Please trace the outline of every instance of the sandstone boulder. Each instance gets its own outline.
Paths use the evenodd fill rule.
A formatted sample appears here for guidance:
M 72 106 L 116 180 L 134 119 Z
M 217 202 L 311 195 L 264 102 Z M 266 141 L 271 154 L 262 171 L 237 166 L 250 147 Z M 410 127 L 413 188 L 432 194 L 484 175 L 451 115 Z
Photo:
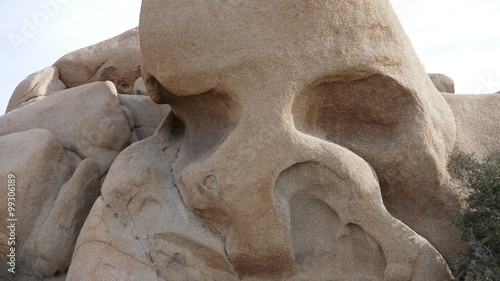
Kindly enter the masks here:
M 436 88 L 439 92 L 446 93 L 455 93 L 455 89 L 454 82 L 451 78 L 443 74 L 439 74 L 433 73 L 434 74 L 429 74 L 429 77 Z
M 142 77 L 137 79 L 134 85 L 134 94 L 137 95 L 148 95 L 147 90 L 143 81 Z
M 57 67 L 52 66 L 30 75 L 17 86 L 9 101 L 6 112 L 8 112 L 41 99 L 58 91 L 66 89 L 65 85 L 59 78 L 59 72 Z
M 65 279 L 64 272 L 68 269 L 76 239 L 91 207 L 100 193 L 100 183 L 104 178 L 111 163 L 121 150 L 131 142 L 151 136 L 169 110 L 169 105 L 155 105 L 147 96 L 118 97 L 115 85 L 96 81 L 110 80 L 119 87 L 121 93 L 130 93 L 146 94 L 140 75 L 140 52 L 138 48 L 137 29 L 116 38 L 76 51 L 61 58 L 56 64 L 29 76 L 17 87 L 11 98 L 6 115 L 0 117 L 0 152 L 1 156 L 0 171 L 3 178 L 12 173 L 16 175 L 20 189 L 16 196 L 20 205 L 18 219 L 23 222 L 17 230 L 17 241 L 20 246 L 17 250 L 19 272 L 14 276 L 20 280 L 45 280 Z M 6 230 L 2 229 L 0 251 L 4 258 L 9 250 Z M 58 66 L 63 69 L 61 80 Z M 6 214 L 2 212 L 2 220 L 6 220 Z M 6 193 L 2 192 L 2 198 L 7 198 Z M 127 83 L 134 86 L 128 89 Z M 65 83 L 70 87 L 67 91 Z
M 141 75 L 141 59 L 138 35 L 138 28 L 134 28 L 120 35 L 97 44 L 75 51 L 64 56 L 54 63 L 54 66 L 58 68 L 60 72 L 60 78 L 66 86 L 70 88 L 97 81 L 110 81 L 114 83 L 119 93 L 128 94 L 134 94 L 134 84 Z
M 59 59 L 54 65 L 32 74 L 27 77 L 15 90 L 10 99 L 6 112 L 12 111 L 12 110 L 41 99 L 44 97 L 65 89 L 80 86 L 89 83 L 99 81 L 112 81 L 120 94 L 134 94 L 147 95 L 144 85 L 141 78 L 141 60 L 138 33 L 138 29 L 136 28 L 115 37 L 91 46 L 83 48 L 68 54 Z
M 471 95 L 449 95 L 444 96 L 452 109 L 456 119 L 457 125 L 457 143 L 455 149 L 458 152 L 471 153 L 481 158 L 486 157 L 492 153 L 500 151 L 500 139 L 499 135 L 500 129 L 500 114 L 498 109 L 500 108 L 500 96 L 495 94 Z
M 31 276 L 51 277 L 58 273 L 66 271 L 69 266 L 74 246 L 80 230 L 92 205 L 99 193 L 99 180 L 100 176 L 98 166 L 93 160 L 89 159 L 82 161 L 74 173 L 63 148 L 54 134 L 46 130 L 40 129 L 34 129 L 0 137 L 0 153 L 2 157 L 0 164 L 0 174 L 5 180 L 9 174 L 15 175 L 15 197 L 16 245 L 7 245 L 7 229 L 3 227 L 0 231 L 1 240 L 0 245 L 0 251 L 3 261 L 8 253 L 8 249 L 12 246 L 16 248 L 18 269 L 15 276 L 21 280 L 25 280 Z M 4 221 L 11 217 L 3 209 L 0 218 Z M 1 198 L 7 198 L 7 189 L 0 189 Z
M 8 113 L 0 118 L 0 136 L 37 128 L 46 129 L 56 135 L 64 149 L 70 152 L 75 166 L 83 159 L 90 158 L 94 159 L 99 167 L 101 175 L 105 174 L 109 167 L 120 151 L 124 149 L 130 142 L 131 132 L 124 113 L 119 103 L 114 85 L 108 82 L 97 82 L 65 90 L 49 96 L 40 101 Z
M 32 75 L 22 82 L 11 99 L 12 110 L 0 118 L 0 153 L 2 157 L 0 163 L 0 172 L 5 179 L 10 172 L 16 175 L 21 191 L 16 195 L 20 205 L 18 219 L 23 222 L 21 227 L 17 229 L 18 255 L 18 266 L 23 269 L 15 276 L 21 280 L 38 280 L 42 278 L 48 280 L 65 279 L 65 273 L 70 265 L 76 240 L 91 208 L 100 193 L 101 183 L 118 153 L 131 143 L 151 136 L 170 110 L 170 106 L 154 104 L 147 96 L 136 96 L 118 95 L 115 86 L 110 82 L 94 82 L 64 90 L 65 86 L 59 79 L 57 67 L 53 66 Z M 3 258 L 7 255 L 8 247 L 4 242 L 0 247 Z M 3 229 L 0 233 L 3 242 L 7 241 L 7 232 Z M 2 212 L 2 219 L 6 219 L 6 214 Z
M 459 151 L 483 156 L 500 149 L 498 95 L 452 95 L 438 91 L 452 92 L 446 76 L 425 73 L 388 0 L 318 1 L 257 0 L 249 1 L 143 0 L 140 28 L 68 54 L 51 66 L 26 78 L 12 96 L 8 114 L 0 117 L 0 178 L 15 174 L 19 207 L 18 251 L 24 280 L 218 280 L 268 281 L 341 280 L 453 280 L 448 265 L 456 261 L 462 248 L 460 233 L 452 222 L 461 213 L 460 190 L 445 169 L 451 153 Z M 8 233 L 0 228 L 0 261 L 6 258 Z M 0 210 L 0 220 L 7 221 L 7 214 Z M 1 199 L 9 195 L 0 190 Z
M 148 96 L 140 95 L 127 95 L 119 94 L 118 96 L 120 103 L 124 109 L 128 118 L 132 130 L 131 143 L 152 136 L 156 129 L 160 124 L 163 119 L 167 116 L 170 111 L 170 105 L 160 105 L 153 102 L 151 100 Z
M 102 190 L 102 195 L 95 204 L 78 240 L 67 280 L 93 281 L 100 280 L 239 280 L 224 250 L 224 238 L 206 222 L 189 211 L 185 206 L 173 181 L 172 166 L 178 152 L 179 143 L 165 141 L 162 137 L 154 136 L 132 145 L 119 156 L 111 168 Z
M 224 252 L 232 266 L 223 270 L 230 277 L 235 270 L 239 278 L 261 280 L 299 279 L 307 274 L 306 280 L 325 280 L 335 272 L 340 279 L 405 280 L 447 280 L 452 278 L 440 251 L 446 252 L 449 245 L 443 243 L 441 229 L 442 213 L 458 212 L 454 195 L 445 185 L 447 160 L 455 141 L 455 121 L 450 108 L 427 77 L 387 1 L 355 1 L 347 5 L 343 2 L 325 1 L 292 3 L 279 1 L 243 1 L 235 5 L 220 1 L 143 1 L 140 34 L 144 81 L 151 97 L 155 102 L 171 104 L 173 116 L 169 126 L 161 127 L 156 134 L 168 135 L 164 150 L 176 145 L 169 137 L 180 140 L 180 150 L 174 160 L 163 159 L 160 163 L 171 163 L 164 173 L 171 176 L 186 208 L 203 219 L 198 222 L 185 219 L 191 224 L 208 224 L 224 238 Z M 118 174 L 109 174 L 103 189 L 102 203 L 91 212 L 100 218 L 86 222 L 69 276 L 84 276 L 102 262 L 89 260 L 98 247 L 85 242 L 97 235 L 115 237 L 107 225 L 122 223 L 121 235 L 129 237 L 113 241 L 130 241 L 136 222 L 123 206 L 132 191 L 122 192 L 123 187 L 145 186 Z M 161 263 L 147 260 L 138 244 L 119 242 L 128 246 L 113 246 L 127 253 L 128 267 L 108 275 L 85 277 L 101 280 L 135 272 L 172 272 L 170 265 L 191 259 L 182 254 L 186 250 L 193 254 L 192 242 L 177 242 L 181 256 L 172 254 L 168 244 L 161 247 L 166 256 Z M 185 274 L 202 271 L 214 274 L 214 267 L 193 261 L 186 264 L 197 264 Z M 141 159 L 150 149 L 135 151 L 130 148 L 127 159 Z M 134 145 L 151 147 L 152 138 Z M 321 248 L 322 243 L 328 245 L 318 256 L 314 249 Z M 307 270 L 311 259 L 318 265 L 313 270 Z M 145 224 L 157 227 L 156 220 Z M 106 202 L 112 211 L 104 211 Z M 101 251 L 107 260 L 109 252 Z

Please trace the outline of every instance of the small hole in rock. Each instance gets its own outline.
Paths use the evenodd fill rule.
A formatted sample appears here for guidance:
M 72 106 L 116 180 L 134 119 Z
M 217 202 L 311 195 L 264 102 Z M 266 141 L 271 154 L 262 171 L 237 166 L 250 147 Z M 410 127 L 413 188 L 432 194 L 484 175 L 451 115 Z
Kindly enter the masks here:
M 131 88 L 129 84 L 127 83 L 123 83 L 118 86 L 120 87 L 118 87 L 120 92 L 129 92 Z

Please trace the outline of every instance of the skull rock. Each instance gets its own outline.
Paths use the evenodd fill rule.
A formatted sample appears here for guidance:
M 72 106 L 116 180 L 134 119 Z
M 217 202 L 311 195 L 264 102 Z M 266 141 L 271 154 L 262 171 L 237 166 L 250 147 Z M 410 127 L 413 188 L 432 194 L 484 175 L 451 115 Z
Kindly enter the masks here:
M 422 68 L 388 1 L 382 0 L 358 1 L 242 1 L 237 5 L 232 1 L 207 1 L 185 0 L 160 1 L 144 0 L 142 8 L 140 30 L 144 82 L 154 102 L 171 104 L 172 112 L 184 127 L 184 136 L 174 168 L 174 177 L 185 204 L 190 210 L 204 218 L 226 238 L 226 251 L 240 277 L 271 278 L 305 278 L 309 280 L 323 280 L 322 274 L 350 278 L 384 280 L 446 280 L 451 278 L 446 262 L 431 244 L 415 232 L 424 233 L 436 248 L 447 250 L 434 215 L 440 212 L 450 212 L 455 196 L 445 188 L 447 178 L 446 161 L 454 146 L 456 129 L 453 114 Z M 314 272 L 308 272 L 306 264 L 312 259 L 316 265 Z M 322 245 L 329 245 L 319 252 L 315 250 Z

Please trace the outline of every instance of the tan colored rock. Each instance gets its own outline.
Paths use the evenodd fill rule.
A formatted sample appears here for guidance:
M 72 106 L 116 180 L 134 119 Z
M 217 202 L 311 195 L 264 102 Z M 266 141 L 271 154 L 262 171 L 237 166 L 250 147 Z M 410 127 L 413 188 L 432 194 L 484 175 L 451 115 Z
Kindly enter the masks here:
M 50 213 L 43 212 L 45 206 L 49 206 L 53 204 L 59 189 L 71 176 L 71 171 L 63 149 L 54 135 L 46 130 L 32 130 L 24 132 L 12 134 L 0 137 L 0 148 L 2 157 L 1 166 L 1 175 L 3 179 L 7 179 L 8 174 L 13 174 L 16 178 L 16 200 L 19 207 L 15 214 L 19 221 L 17 232 L 17 239 L 24 242 L 29 236 L 30 232 L 36 225 L 37 219 L 41 217 L 42 223 Z M 1 239 L 2 247 L 2 260 L 5 260 L 6 247 L 5 245 L 6 239 Z M 5 209 L 0 212 L 2 221 L 7 221 L 7 214 Z M 7 198 L 7 188 L 0 189 L 1 198 Z M 3 226 L 0 231 L 2 235 L 6 235 L 6 230 Z
M 78 240 L 67 280 L 93 281 L 102 280 L 239 280 L 224 252 L 224 241 L 222 236 L 208 224 L 188 210 L 185 206 L 173 182 L 172 166 L 178 152 L 178 143 L 168 143 L 157 137 L 152 137 L 143 141 L 133 144 L 118 157 L 111 168 L 102 190 L 102 195 L 95 204 Z
M 170 111 L 170 106 L 157 104 L 151 101 L 151 100 L 148 96 L 140 95 L 125 95 L 119 94 L 118 96 L 121 106 L 124 107 L 127 113 L 132 132 L 132 136 L 133 142 L 144 139 L 153 135 L 156 129 L 161 123 L 165 116 L 167 116 Z
M 64 273 L 69 267 L 76 240 L 89 212 L 100 193 L 100 175 L 98 167 L 94 160 L 90 159 L 85 159 L 80 164 L 70 180 L 61 187 L 56 201 L 46 221 L 38 232 L 37 236 L 25 242 L 30 249 L 30 255 L 37 258 L 32 264 L 44 276 L 54 276 L 55 273 Z
M 455 121 L 451 109 L 424 72 L 388 1 L 305 1 L 175 1 L 161 2 L 145 0 L 142 7 L 140 36 L 146 87 L 154 102 L 170 104 L 174 116 L 158 129 L 156 136 L 166 142 L 163 147 L 153 137 L 133 145 L 122 156 L 130 162 L 146 157 L 148 166 L 131 178 L 121 160 L 114 163 L 121 172 L 110 172 L 103 189 L 102 202 L 91 212 L 96 216 L 86 222 L 68 279 L 107 280 L 130 274 L 148 275 L 157 270 L 171 275 L 158 275 L 165 280 L 183 280 L 172 276 L 172 266 L 183 261 L 168 244 L 158 246 L 165 255 L 161 263 L 145 256 L 145 249 L 157 249 L 150 243 L 131 242 L 134 231 L 180 225 L 161 221 L 179 217 L 174 211 L 155 220 L 165 196 L 140 200 L 141 228 L 127 204 L 137 187 L 179 189 L 184 206 L 204 220 L 182 219 L 195 228 L 209 223 L 219 234 L 232 268 L 223 270 L 228 274 L 234 269 L 243 280 L 330 280 L 332 275 L 344 280 L 451 280 L 452 276 L 440 252 L 453 251 L 442 240 L 442 217 L 457 212 L 458 197 L 447 187 L 447 160 L 454 147 L 456 134 Z M 221 274 L 203 262 L 192 261 L 180 277 L 197 272 Z M 111 256 L 128 265 L 109 274 L 96 268 Z M 212 236 L 195 232 L 189 241 L 177 240 L 175 251 L 192 251 L 192 242 Z M 106 257 L 95 259 L 98 242 L 111 240 L 117 252 L 99 251 Z M 160 151 L 176 151 L 176 141 L 181 141 L 178 155 L 163 156 Z M 163 183 L 172 176 L 176 186 Z M 123 232 L 110 231 L 121 223 Z M 155 180 L 159 168 L 161 183 Z M 142 233 L 136 241 L 147 240 Z M 142 183 L 143 176 L 153 182 Z M 208 280 L 222 280 L 209 275 Z
M 6 112 L 8 112 L 25 105 L 41 99 L 56 92 L 66 89 L 66 87 L 63 82 L 59 78 L 59 72 L 57 68 L 52 66 L 30 75 L 17 86 L 9 101 Z
M 114 83 L 119 93 L 130 94 L 134 94 L 134 85 L 136 81 L 141 75 L 141 59 L 138 35 L 138 28 L 134 28 L 120 35 L 94 45 L 75 51 L 64 56 L 53 64 L 60 70 L 60 79 L 70 88 L 97 81 L 110 81 Z
M 119 103 L 114 85 L 110 83 L 97 82 L 66 90 L 49 96 L 40 101 L 18 109 L 0 117 L 0 136 L 37 128 L 47 129 L 56 135 L 64 148 L 75 153 L 77 159 L 93 158 L 97 163 L 103 176 L 120 151 L 130 143 L 130 130 L 123 111 Z
M 138 29 L 134 28 L 122 34 L 94 45 L 86 47 L 70 53 L 62 57 L 53 65 L 30 75 L 18 85 L 10 99 L 6 112 L 8 112 L 41 99 L 56 92 L 69 88 L 80 86 L 89 83 L 99 81 L 110 81 L 114 83 L 117 91 L 123 94 L 128 94 L 147 95 L 144 84 L 141 78 L 141 60 L 138 33 Z
M 457 126 L 457 144 L 455 148 L 457 152 L 471 153 L 481 158 L 486 157 L 492 153 L 500 151 L 500 139 L 499 135 L 500 129 L 500 95 L 495 94 L 473 95 L 453 95 L 445 94 L 444 96 L 452 109 L 456 118 Z
M 2 159 L 0 166 L 0 175 L 7 180 L 9 174 L 15 175 L 15 200 L 16 236 L 15 245 L 8 245 L 6 227 L 0 230 L 1 241 L 0 250 L 3 262 L 8 253 L 7 249 L 12 246 L 16 248 L 17 273 L 16 277 L 24 277 L 23 281 L 29 276 L 53 277 L 57 273 L 63 273 L 68 269 L 76 239 L 91 207 L 99 193 L 99 180 L 100 176 L 97 164 L 92 159 L 87 159 L 82 162 L 73 175 L 71 167 L 63 149 L 55 135 L 44 129 L 35 129 L 0 137 L 0 152 Z M 7 188 L 0 190 L 1 198 L 7 198 Z M 7 212 L 1 211 L 0 217 L 3 221 L 7 221 Z
M 454 82 L 451 78 L 443 74 L 438 74 L 434 73 L 432 74 L 428 74 L 430 78 L 433 83 L 438 91 L 444 93 L 455 93 L 455 89 Z
M 89 211 L 99 194 L 101 180 L 120 151 L 130 143 L 131 131 L 124 111 L 119 102 L 115 86 L 110 82 L 97 82 L 53 93 L 60 82 L 57 78 L 57 68 L 50 67 L 22 82 L 18 88 L 28 93 L 26 97 L 40 95 L 36 103 L 30 102 L 21 103 L 20 107 L 0 117 L 0 147 L 2 156 L 0 164 L 2 174 L 7 178 L 7 173 L 13 173 L 17 176 L 20 190 L 18 194 L 20 227 L 16 231 L 18 247 L 18 266 L 24 279 L 30 276 L 52 277 L 66 271 L 70 264 L 76 239 Z M 157 126 L 160 122 L 158 117 L 148 120 L 139 113 L 133 112 L 139 115 L 138 124 Z M 145 114 L 157 108 L 168 108 L 151 103 Z M 0 248 L 3 258 L 7 253 L 7 246 L 2 244 Z M 0 236 L 6 238 L 4 229 Z
M 36 272 L 47 278 L 70 267 L 66 280 L 291 280 L 452 280 L 447 263 L 454 262 L 461 248 L 460 234 L 450 222 L 460 211 L 459 191 L 451 182 L 445 166 L 452 151 L 472 152 L 481 156 L 500 149 L 498 108 L 500 101 L 496 95 L 468 96 L 440 95 L 419 62 L 388 1 L 378 0 L 342 2 L 326 0 L 312 1 L 210 1 L 176 0 L 163 2 L 144 0 L 141 18 L 141 39 L 144 79 L 138 78 L 138 29 L 134 29 L 122 35 L 65 56 L 53 66 L 24 81 L 16 95 L 18 109 L 0 118 L 0 154 L 22 156 L 13 163 L 22 170 L 20 178 L 33 194 L 20 193 L 28 209 L 22 214 L 28 223 L 21 231 L 22 252 Z M 56 69 L 70 89 L 57 91 Z M 1 161 L 0 175 L 8 174 L 11 168 Z M 141 95 L 147 92 L 155 102 L 169 104 L 158 105 Z M 81 224 L 85 224 L 71 253 Z M 109 82 L 85 83 L 111 79 L 119 89 Z M 102 196 L 95 200 L 103 180 Z M 1 242 L 8 234 L 0 231 Z M 0 244 L 0 251 L 7 251 L 6 245 Z
M 137 79 L 134 85 L 134 94 L 137 95 L 148 95 L 147 90 L 143 81 L 142 77 Z
M 137 136 L 137 140 L 141 140 L 146 138 L 152 136 L 156 130 L 155 128 L 145 127 L 141 127 L 143 128 L 137 128 L 132 132 Z

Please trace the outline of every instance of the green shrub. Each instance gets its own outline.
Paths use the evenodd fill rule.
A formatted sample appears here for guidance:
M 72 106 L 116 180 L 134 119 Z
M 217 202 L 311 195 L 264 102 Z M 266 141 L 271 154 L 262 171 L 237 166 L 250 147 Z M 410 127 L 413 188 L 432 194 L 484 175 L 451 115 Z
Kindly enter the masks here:
M 476 159 L 471 155 L 461 153 L 453 156 L 448 167 L 450 172 L 453 176 L 464 184 L 469 193 L 465 200 L 466 207 L 462 210 L 462 216 L 457 225 L 463 232 L 463 238 L 468 246 L 468 253 L 460 260 L 455 272 L 459 280 L 472 281 L 496 281 L 500 280 L 500 167 L 500 153 L 496 153 L 484 160 L 480 161 Z

